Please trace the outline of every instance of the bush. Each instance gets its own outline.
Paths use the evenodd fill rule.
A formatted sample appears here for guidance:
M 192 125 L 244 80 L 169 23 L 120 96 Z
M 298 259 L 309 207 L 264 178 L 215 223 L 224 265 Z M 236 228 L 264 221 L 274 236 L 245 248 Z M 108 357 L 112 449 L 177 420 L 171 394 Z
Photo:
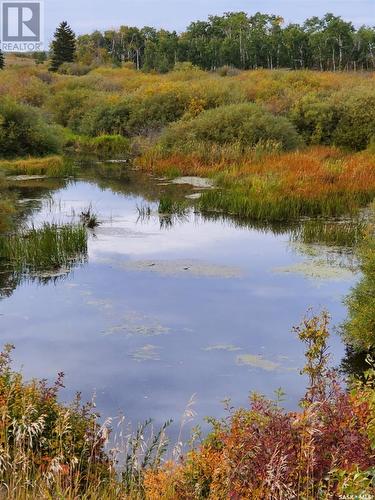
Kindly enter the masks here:
M 337 373 L 328 368 L 327 342 L 328 338 L 328 316 L 324 314 L 320 317 L 307 318 L 296 331 L 300 339 L 306 346 L 306 365 L 302 373 L 308 376 L 309 386 L 305 397 L 301 402 L 301 412 L 288 412 L 282 408 L 280 398 L 276 401 L 269 401 L 258 395 L 251 395 L 250 407 L 237 410 L 230 409 L 227 418 L 220 420 L 210 419 L 213 429 L 198 449 L 194 449 L 177 464 L 170 462 L 163 466 L 145 473 L 146 498 L 183 499 L 198 498 L 221 499 L 290 499 L 347 498 L 372 497 L 374 493 L 373 476 L 374 458 L 373 451 L 374 439 L 373 428 L 374 406 L 374 372 L 368 373 L 368 384 L 355 386 L 352 391 L 345 390 Z
M 59 497 L 65 484 L 71 485 L 70 493 L 76 498 L 80 497 L 80 491 L 93 480 L 101 481 L 110 478 L 109 461 L 104 452 L 104 445 L 106 438 L 91 407 L 81 403 L 79 395 L 69 407 L 59 403 L 59 392 L 63 384 L 63 375 L 60 374 L 55 384 L 49 387 L 45 381 L 24 381 L 22 374 L 12 371 L 10 365 L 10 354 L 13 346 L 7 346 L 0 356 L 0 387 L 1 409 L 3 418 L 0 433 L 1 443 L 1 481 L 10 497 L 39 498 Z M 36 488 L 38 482 L 41 489 Z M 22 492 L 18 491 L 21 484 Z
M 260 142 L 271 141 L 279 142 L 284 150 L 296 149 L 302 142 L 293 125 L 285 118 L 275 116 L 254 104 L 246 103 L 219 107 L 202 113 L 197 117 L 185 122 L 180 122 L 170 127 L 162 136 L 161 143 L 163 149 L 170 150 L 185 146 L 186 144 L 203 141 L 209 144 L 215 143 L 220 145 L 238 143 L 250 148 Z
M 150 131 L 157 130 L 172 122 L 176 121 L 182 117 L 186 110 L 190 101 L 190 97 L 188 91 L 182 91 L 178 88 L 172 90 L 163 90 L 159 92 L 144 96 L 138 96 L 131 101 L 131 113 L 129 119 L 129 127 L 133 134 L 146 133 Z
M 8 99 L 0 99 L 0 157 L 7 158 L 27 156 L 42 156 L 59 152 L 62 146 L 62 139 L 61 134 L 58 128 L 48 124 L 41 113 L 36 109 L 30 106 L 18 104 Z
M 230 76 L 228 77 L 240 75 L 239 74 L 242 72 L 236 68 L 232 66 L 226 65 L 223 66 L 217 69 L 217 73 L 221 76 L 223 77 Z
M 129 118 L 131 111 L 130 105 L 128 101 L 123 101 L 116 104 L 102 104 L 89 111 L 84 115 L 80 129 L 83 134 L 93 137 L 103 134 L 128 136 L 130 135 Z
M 86 110 L 91 108 L 90 100 L 94 100 L 94 96 L 92 91 L 88 89 L 77 87 L 79 88 L 67 88 L 59 92 L 50 99 L 48 103 L 48 106 L 56 122 L 64 127 L 68 127 L 76 131 L 80 128 L 81 120 Z
M 350 94 L 346 94 L 342 100 L 340 120 L 334 134 L 334 143 L 338 146 L 355 150 L 361 150 L 366 149 L 372 139 L 375 135 L 375 92 L 372 90 L 357 89 L 356 91 L 351 90 Z
M 328 100 L 326 96 L 320 93 L 309 93 L 298 101 L 291 111 L 290 116 L 291 120 L 294 124 L 299 132 L 307 143 L 316 145 L 319 144 L 330 145 L 332 142 L 332 138 L 339 121 L 339 111 L 332 101 Z
M 188 106 L 190 98 L 188 92 L 180 92 L 176 89 L 172 89 L 146 95 L 139 94 L 129 99 L 114 104 L 110 103 L 105 103 L 101 104 L 85 114 L 82 121 L 81 128 L 81 132 L 87 135 L 92 136 L 104 134 L 118 134 L 126 136 L 141 134 L 146 134 L 152 131 L 158 130 L 168 124 L 177 120 L 182 117 Z
M 78 63 L 68 63 L 66 62 L 61 65 L 58 70 L 58 73 L 67 75 L 82 76 L 83 76 L 87 74 L 95 68 L 95 66 L 91 65 L 84 64 Z

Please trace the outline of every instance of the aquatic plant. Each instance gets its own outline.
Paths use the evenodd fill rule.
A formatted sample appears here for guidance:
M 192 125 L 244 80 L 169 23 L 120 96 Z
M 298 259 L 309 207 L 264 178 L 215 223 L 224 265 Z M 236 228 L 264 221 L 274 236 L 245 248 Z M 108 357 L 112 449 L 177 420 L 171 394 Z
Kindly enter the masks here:
M 138 206 L 138 204 L 136 208 L 138 215 L 138 219 L 139 221 L 148 220 L 151 216 L 153 212 L 152 207 L 149 205 L 144 205 Z
M 316 243 L 330 246 L 353 249 L 363 241 L 367 233 L 368 224 L 363 220 L 359 219 L 349 220 L 330 220 L 318 219 L 303 222 L 293 229 L 291 239 L 297 242 L 301 242 L 305 244 L 312 244 Z
M 115 158 L 119 156 L 125 158 L 130 156 L 130 140 L 120 135 L 102 135 L 95 137 L 80 136 L 75 134 L 67 134 L 66 137 L 65 147 L 69 150 L 73 150 L 75 153 L 80 154 L 90 155 L 107 158 Z
M 158 209 L 158 213 L 162 215 L 175 215 L 182 216 L 186 215 L 188 207 L 185 201 L 174 200 L 168 197 L 162 197 L 159 202 Z
M 80 225 L 68 225 L 60 226 L 45 223 L 41 228 L 33 228 L 24 230 L 17 233 L 4 236 L 0 236 L 0 259 L 4 265 L 10 266 L 12 270 L 22 274 L 33 274 L 41 272 L 55 271 L 61 269 L 69 269 L 73 263 L 82 262 L 85 260 L 87 252 L 87 234 L 85 228 Z
M 89 228 L 89 229 L 93 229 L 99 226 L 100 222 L 97 215 L 93 212 L 93 210 L 91 206 L 89 206 L 89 207 L 81 212 L 80 217 L 81 222 L 83 226 Z
M 15 213 L 15 196 L 11 194 L 9 190 L 8 191 L 9 182 L 0 170 L 0 233 L 5 230 L 8 229 L 10 224 L 12 215 Z
M 333 217 L 358 214 L 360 209 L 372 201 L 375 194 L 375 159 L 372 155 L 364 153 L 342 157 L 340 151 L 314 147 L 311 151 L 291 153 L 279 155 L 272 155 L 258 162 L 248 162 L 241 166 L 225 170 L 218 177 L 218 189 L 204 192 L 200 201 L 201 211 L 219 211 L 259 220 L 293 220 L 303 216 L 314 217 L 318 216 Z

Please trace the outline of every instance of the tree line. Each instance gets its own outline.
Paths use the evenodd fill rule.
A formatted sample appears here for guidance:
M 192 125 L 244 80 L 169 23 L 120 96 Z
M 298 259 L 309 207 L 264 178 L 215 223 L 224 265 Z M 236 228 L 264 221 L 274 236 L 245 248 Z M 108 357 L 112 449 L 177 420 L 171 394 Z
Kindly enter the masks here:
M 205 70 L 215 70 L 224 66 L 229 66 L 243 70 L 263 68 L 272 69 L 282 68 L 299 69 L 313 69 L 322 71 L 367 70 L 375 70 L 375 27 L 363 26 L 356 29 L 353 24 L 329 12 L 321 18 L 315 17 L 309 18 L 302 24 L 286 24 L 281 16 L 258 13 L 250 16 L 244 12 L 229 12 L 221 16 L 209 16 L 208 21 L 194 21 L 181 33 L 148 27 L 142 28 L 123 26 L 116 30 L 98 31 L 77 37 L 65 21 L 57 28 L 51 47 L 51 70 L 55 71 L 65 62 L 76 62 L 86 65 L 115 64 L 120 65 L 127 62 L 133 64 L 137 69 L 147 71 L 167 72 L 180 62 L 188 62 Z M 0 51 L 0 69 L 4 68 L 4 60 Z
M 375 70 L 375 27 L 363 26 L 356 29 L 352 23 L 330 13 L 321 18 L 315 17 L 309 18 L 302 24 L 285 24 L 282 17 L 259 13 L 249 15 L 243 12 L 229 12 L 221 16 L 210 16 L 207 21 L 192 22 L 183 33 L 179 34 L 175 31 L 157 30 L 151 27 L 142 28 L 122 26 L 117 30 L 99 31 L 77 37 L 77 57 L 79 61 L 87 64 L 111 62 L 117 64 L 131 62 L 140 70 L 164 72 L 172 69 L 177 62 L 189 62 L 205 70 L 213 70 L 226 65 L 245 70 L 261 68 L 275 69 L 279 68 L 329 70 Z

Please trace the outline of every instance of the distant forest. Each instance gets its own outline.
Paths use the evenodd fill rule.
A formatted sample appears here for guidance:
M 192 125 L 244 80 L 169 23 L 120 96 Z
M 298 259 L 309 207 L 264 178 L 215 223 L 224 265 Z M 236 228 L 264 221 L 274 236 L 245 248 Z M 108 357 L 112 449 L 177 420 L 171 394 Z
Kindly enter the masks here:
M 121 26 L 118 30 L 98 31 L 78 37 L 77 44 L 78 61 L 85 64 L 120 63 L 131 62 L 139 69 L 150 71 L 167 72 L 179 62 L 188 62 L 205 70 L 214 70 L 224 66 L 230 66 L 240 69 L 269 68 L 314 69 L 323 71 L 360 70 L 373 70 L 375 66 L 375 27 L 363 26 L 356 29 L 352 23 L 330 13 L 321 18 L 317 17 L 308 18 L 303 24 L 286 24 L 281 16 L 258 13 L 251 15 L 241 12 L 229 12 L 221 16 L 210 16 L 207 21 L 192 22 L 183 33 L 179 34 L 175 31 L 159 30 L 149 27 L 140 28 L 125 26 Z

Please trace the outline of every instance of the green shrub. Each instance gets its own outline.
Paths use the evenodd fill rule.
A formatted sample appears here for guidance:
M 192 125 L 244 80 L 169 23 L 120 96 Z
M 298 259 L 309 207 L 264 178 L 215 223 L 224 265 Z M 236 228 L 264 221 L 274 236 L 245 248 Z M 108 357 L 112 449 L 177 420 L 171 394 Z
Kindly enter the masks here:
M 184 148 L 186 144 L 204 141 L 210 144 L 230 144 L 239 143 L 245 147 L 254 146 L 260 142 L 273 141 L 280 143 L 283 149 L 288 150 L 297 148 L 302 142 L 293 125 L 285 118 L 276 116 L 252 103 L 224 106 L 203 112 L 197 117 L 191 120 L 177 123 L 169 127 L 162 137 L 160 143 L 163 149 L 170 150 L 175 150 L 179 148 Z
M 325 95 L 318 93 L 309 93 L 296 103 L 290 114 L 290 119 L 308 144 L 324 144 L 328 145 L 332 143 L 332 138 L 339 121 L 339 112 L 338 108 L 334 103 L 332 99 L 328 100 Z
M 131 136 L 131 135 L 146 134 L 151 131 L 160 129 L 166 125 L 177 120 L 183 116 L 188 106 L 190 99 L 188 93 L 178 93 L 177 91 L 171 90 L 144 96 L 139 95 L 115 104 L 111 104 L 103 103 L 90 110 L 84 115 L 80 129 L 82 133 L 91 136 L 95 136 L 103 134 Z
M 367 149 L 369 153 L 374 154 L 375 154 L 375 136 L 373 136 L 370 140 L 369 144 Z
M 91 105 L 90 100 L 94 101 L 95 96 L 91 90 L 84 88 L 79 88 L 72 88 L 74 89 L 67 88 L 55 94 L 48 102 L 48 107 L 57 123 L 65 127 L 68 127 L 75 131 L 79 130 L 82 118 L 87 109 L 90 109 Z
M 18 104 L 8 99 L 0 99 L 0 157 L 7 158 L 29 156 L 42 156 L 59 152 L 62 145 L 62 137 L 58 128 L 47 123 L 40 111 L 30 106 Z
M 174 89 L 152 94 L 145 97 L 137 97 L 132 100 L 130 104 L 131 108 L 131 112 L 129 118 L 129 128 L 133 134 L 143 134 L 156 129 L 160 129 L 166 125 L 179 119 L 183 116 L 190 102 L 190 97 L 188 92 L 180 92 L 177 90 Z
M 340 120 L 334 134 L 334 143 L 338 146 L 355 150 L 361 150 L 366 149 L 372 139 L 375 135 L 375 91 L 364 89 L 358 89 L 355 91 L 351 90 L 351 92 L 342 97 L 341 112 Z
M 130 104 L 126 101 L 115 104 L 102 104 L 90 110 L 84 115 L 80 129 L 83 134 L 93 137 L 104 134 L 130 136 L 129 118 L 131 111 Z

